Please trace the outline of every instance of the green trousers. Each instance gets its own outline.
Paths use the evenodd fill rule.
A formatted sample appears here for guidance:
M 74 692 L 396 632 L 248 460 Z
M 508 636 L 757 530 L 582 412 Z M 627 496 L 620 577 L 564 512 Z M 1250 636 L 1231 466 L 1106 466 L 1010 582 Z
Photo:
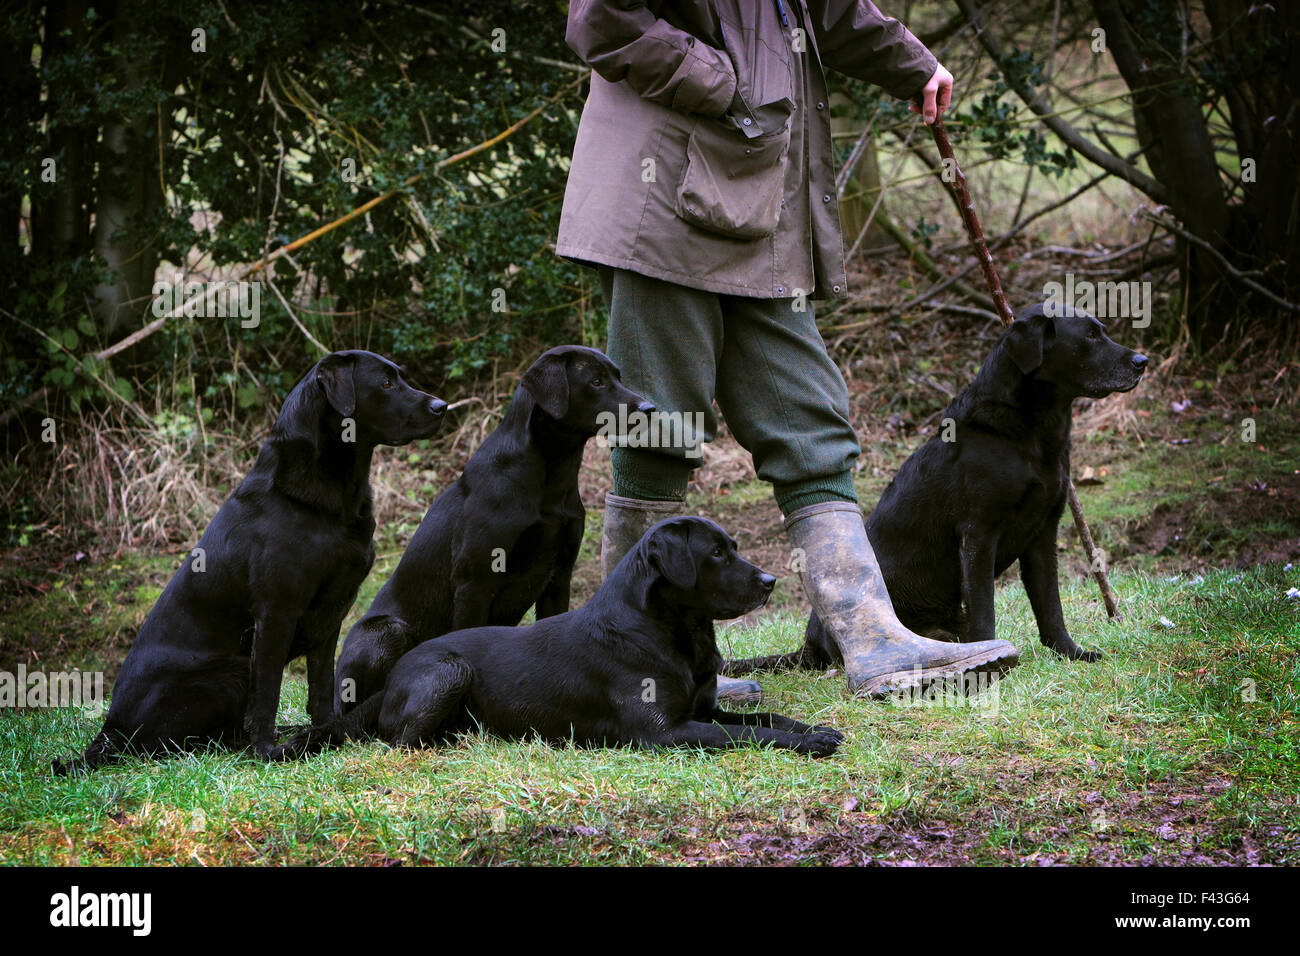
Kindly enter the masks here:
M 778 504 L 785 515 L 807 505 L 833 500 L 857 501 L 850 471 L 861 449 L 848 419 L 848 391 L 840 372 L 826 351 L 809 303 L 730 296 L 693 289 L 619 269 L 599 267 L 603 290 L 610 314 L 607 353 L 621 371 L 624 384 L 653 401 L 660 413 L 680 413 L 687 423 L 698 423 L 704 442 L 716 437 L 715 400 L 733 435 L 752 456 L 758 477 L 772 484 Z M 680 441 L 665 447 L 658 441 L 655 447 L 614 447 L 611 454 L 615 495 L 656 500 L 683 500 L 691 470 L 701 463 L 697 450 Z

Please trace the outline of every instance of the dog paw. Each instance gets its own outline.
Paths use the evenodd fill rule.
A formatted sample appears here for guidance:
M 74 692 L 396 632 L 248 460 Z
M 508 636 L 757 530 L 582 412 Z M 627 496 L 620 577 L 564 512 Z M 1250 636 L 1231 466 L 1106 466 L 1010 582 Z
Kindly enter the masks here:
M 813 727 L 811 733 L 828 735 L 836 740 L 837 744 L 842 744 L 846 739 L 845 735 L 841 732 L 834 728 L 826 725 L 818 725 Z
M 276 760 L 283 759 L 282 753 L 284 748 L 273 742 L 255 742 L 250 748 L 257 757 L 268 762 Z
M 1100 660 L 1104 657 L 1103 652 L 1086 650 L 1067 638 L 1065 642 L 1052 643 L 1044 642 L 1047 647 L 1069 660 L 1087 662 L 1094 662 Z
M 800 751 L 815 757 L 828 757 L 834 754 L 845 738 L 838 732 L 828 728 L 818 729 L 804 737 Z

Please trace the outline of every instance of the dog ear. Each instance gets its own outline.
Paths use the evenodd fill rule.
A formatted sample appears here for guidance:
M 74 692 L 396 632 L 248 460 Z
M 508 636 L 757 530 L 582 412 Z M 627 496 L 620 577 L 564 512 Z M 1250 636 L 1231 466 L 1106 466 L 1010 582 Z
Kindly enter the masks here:
M 1006 338 L 1006 348 L 1012 360 L 1022 374 L 1029 374 L 1041 366 L 1045 341 L 1049 335 L 1054 338 L 1055 330 L 1050 318 L 1040 313 L 1023 319 L 1017 319 L 1011 326 Z
M 316 377 L 322 388 L 330 405 L 343 417 L 351 416 L 356 411 L 356 393 L 354 379 L 355 357 L 333 353 L 321 361 L 316 367 Z
M 684 589 L 694 588 L 696 581 L 695 561 L 689 546 L 689 526 L 684 523 L 671 523 L 657 529 L 650 538 L 647 547 L 648 564 L 671 584 Z
M 561 419 L 567 413 L 569 402 L 568 362 L 564 354 L 553 354 L 543 356 L 526 370 L 521 380 L 521 386 L 547 414 L 556 419 Z

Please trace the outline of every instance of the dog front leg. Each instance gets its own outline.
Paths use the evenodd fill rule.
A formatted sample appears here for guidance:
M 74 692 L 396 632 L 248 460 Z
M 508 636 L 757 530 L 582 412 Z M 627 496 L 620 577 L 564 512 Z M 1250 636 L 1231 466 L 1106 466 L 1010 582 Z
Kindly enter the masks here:
M 322 640 L 308 651 L 306 656 L 308 683 L 308 714 L 311 725 L 320 725 L 330 720 L 334 714 L 333 690 L 334 680 L 334 657 L 337 640 L 338 627 L 334 627 L 334 640 Z
M 1051 521 L 1048 526 L 1019 558 L 1021 577 L 1034 614 L 1042 643 L 1071 660 L 1095 661 L 1102 656 L 1100 652 L 1084 650 L 1071 639 L 1065 624 L 1060 600 L 1056 548 L 1056 521 Z
M 567 612 L 570 604 L 572 570 L 580 550 L 585 523 L 581 520 L 567 521 L 562 531 L 562 539 L 553 574 L 537 600 L 535 616 L 537 620 Z
M 742 746 L 769 745 L 818 757 L 830 756 L 835 752 L 843 738 L 836 732 L 817 731 L 807 734 L 793 733 L 768 727 L 731 724 L 727 725 L 690 721 L 645 742 L 667 746 L 693 746 L 713 750 L 734 749 Z
M 960 559 L 962 579 L 962 595 L 967 611 L 967 627 L 965 639 L 968 643 L 996 639 L 995 587 L 996 538 L 979 532 L 965 531 L 961 534 Z
M 827 726 L 813 726 L 776 713 L 736 713 L 715 709 L 708 719 L 725 726 L 735 726 L 740 725 L 766 727 L 797 734 L 828 733 L 843 738 L 839 731 Z
M 536 603 L 535 619 L 539 620 L 566 612 L 569 608 L 571 585 L 570 570 L 557 568 L 554 576 L 547 584 Z
M 457 631 L 487 625 L 489 622 L 493 593 L 482 581 L 469 580 L 457 584 L 455 589 L 453 614 L 451 631 Z
M 275 744 L 275 719 L 278 708 L 283 671 L 294 632 L 294 617 L 277 608 L 269 608 L 257 614 L 250 667 L 250 690 L 244 721 L 244 728 L 256 753 L 267 758 Z
M 466 531 L 467 539 L 455 554 L 452 574 L 454 590 L 451 631 L 489 625 L 492 605 L 505 577 L 511 570 L 505 563 L 513 547 L 514 536 L 488 538 L 481 532 L 470 529 Z M 490 539 L 492 544 L 483 544 Z
M 300 621 L 294 647 L 305 647 L 308 687 L 308 713 L 311 725 L 319 725 L 329 721 L 334 715 L 333 693 L 334 689 L 335 656 L 341 624 L 351 606 L 352 593 L 345 604 L 339 601 L 309 610 Z

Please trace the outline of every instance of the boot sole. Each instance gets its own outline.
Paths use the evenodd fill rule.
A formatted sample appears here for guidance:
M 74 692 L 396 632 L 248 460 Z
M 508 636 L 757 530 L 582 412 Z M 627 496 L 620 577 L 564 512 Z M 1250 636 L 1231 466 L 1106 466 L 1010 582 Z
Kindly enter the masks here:
M 931 683 L 970 673 L 1002 675 L 1016 665 L 1019 660 L 1018 652 L 1013 647 L 1009 650 L 992 649 L 962 660 L 935 667 L 894 672 L 870 678 L 853 690 L 857 697 L 882 698 L 902 690 L 925 687 Z
M 762 703 L 764 699 L 764 693 L 760 690 L 755 692 L 732 694 L 726 696 L 719 694 L 716 699 L 719 705 L 725 704 L 751 706 L 757 705 Z

